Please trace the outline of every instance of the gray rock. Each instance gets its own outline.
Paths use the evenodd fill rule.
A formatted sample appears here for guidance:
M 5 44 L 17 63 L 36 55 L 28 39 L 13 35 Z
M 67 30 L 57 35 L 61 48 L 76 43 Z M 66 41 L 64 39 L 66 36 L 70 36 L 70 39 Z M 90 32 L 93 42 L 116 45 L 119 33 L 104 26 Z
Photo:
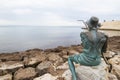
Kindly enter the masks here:
M 76 71 L 78 76 L 78 80 L 108 80 L 108 77 L 105 76 L 109 76 L 106 74 L 108 73 L 107 68 L 107 66 L 103 60 L 102 63 L 100 65 L 96 66 L 88 67 L 90 66 L 82 66 L 82 65 L 76 68 Z M 62 76 L 63 78 L 64 76 L 65 80 L 72 80 L 72 78 L 70 70 L 68 70 L 64 72 Z

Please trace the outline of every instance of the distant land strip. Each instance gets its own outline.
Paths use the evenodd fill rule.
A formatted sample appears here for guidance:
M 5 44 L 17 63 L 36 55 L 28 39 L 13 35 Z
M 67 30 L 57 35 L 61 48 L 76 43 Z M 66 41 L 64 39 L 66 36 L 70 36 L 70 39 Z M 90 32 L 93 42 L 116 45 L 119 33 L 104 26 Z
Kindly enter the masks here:
M 120 31 L 120 29 L 111 29 L 99 28 L 99 30 L 103 30 L 114 31 Z M 81 28 L 84 29 L 88 29 L 86 28 Z

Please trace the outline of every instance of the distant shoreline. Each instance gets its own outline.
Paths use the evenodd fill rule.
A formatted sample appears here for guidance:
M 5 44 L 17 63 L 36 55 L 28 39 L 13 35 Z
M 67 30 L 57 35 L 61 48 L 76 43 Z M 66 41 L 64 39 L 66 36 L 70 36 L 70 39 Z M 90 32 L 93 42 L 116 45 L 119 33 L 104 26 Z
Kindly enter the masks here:
M 105 28 L 101 28 L 98 30 L 102 30 L 111 31 L 120 31 L 120 29 L 109 29 Z M 88 28 L 81 28 L 86 30 Z

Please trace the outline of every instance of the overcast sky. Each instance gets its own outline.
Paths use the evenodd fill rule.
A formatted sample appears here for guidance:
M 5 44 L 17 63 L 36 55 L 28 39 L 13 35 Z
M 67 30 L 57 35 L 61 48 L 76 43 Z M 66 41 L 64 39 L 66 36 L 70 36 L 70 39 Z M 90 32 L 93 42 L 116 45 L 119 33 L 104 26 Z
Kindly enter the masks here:
M 114 19 L 116 20 L 120 20 L 120 0 L 0 0 L 0 25 L 33 25 L 50 26 L 66 26 L 79 25 L 79 22 L 76 20 L 81 19 L 86 20 L 92 16 L 96 16 L 100 18 L 101 21 L 106 20 L 110 20 Z

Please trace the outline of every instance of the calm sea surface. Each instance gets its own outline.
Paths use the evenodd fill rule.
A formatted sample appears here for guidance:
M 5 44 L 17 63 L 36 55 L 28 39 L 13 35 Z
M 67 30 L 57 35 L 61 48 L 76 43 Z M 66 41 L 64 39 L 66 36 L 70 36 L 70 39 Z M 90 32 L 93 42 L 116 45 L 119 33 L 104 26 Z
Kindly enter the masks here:
M 37 48 L 45 49 L 48 48 L 54 48 L 58 46 L 67 46 L 75 44 L 80 44 L 81 40 L 80 42 L 80 32 L 82 31 L 81 27 L 77 26 L 53 26 L 55 27 L 49 26 L 0 26 L 0 53 L 4 52 L 8 52 L 23 51 L 28 49 Z

